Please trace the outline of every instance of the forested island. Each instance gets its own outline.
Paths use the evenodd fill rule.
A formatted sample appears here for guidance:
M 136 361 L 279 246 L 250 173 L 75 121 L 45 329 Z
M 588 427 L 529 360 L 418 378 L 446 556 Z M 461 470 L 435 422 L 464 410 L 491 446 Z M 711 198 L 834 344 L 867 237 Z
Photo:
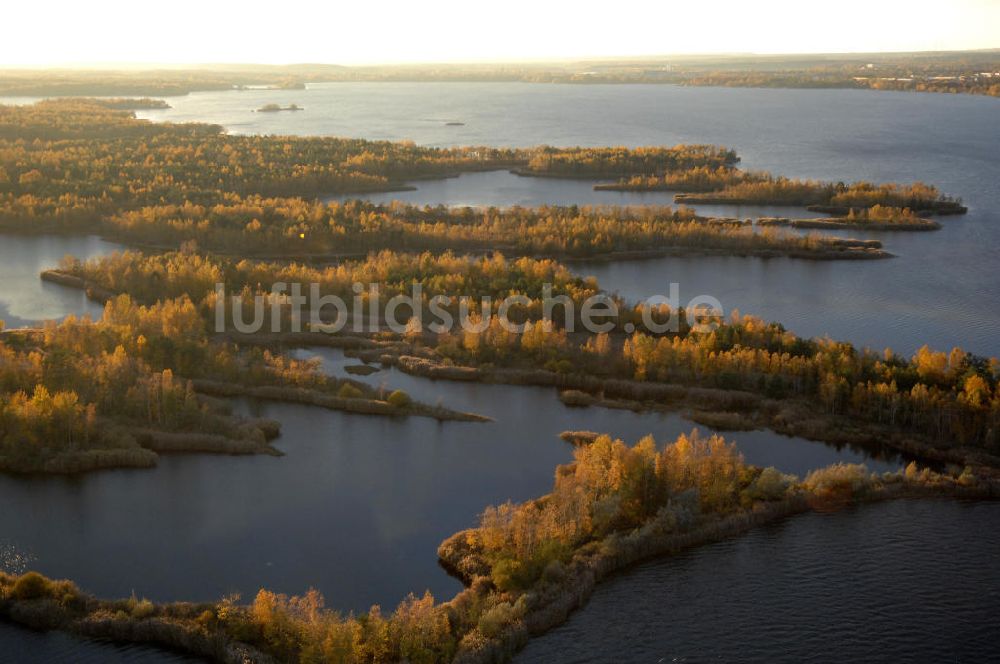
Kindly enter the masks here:
M 862 229 L 870 231 L 923 231 L 940 230 L 941 224 L 936 221 L 924 218 L 916 214 L 908 208 L 887 207 L 876 204 L 869 208 L 864 208 L 859 212 L 852 206 L 846 215 L 840 217 L 805 219 L 791 219 L 779 217 L 764 217 L 757 219 L 756 223 L 761 226 L 786 226 L 803 229 Z
M 302 111 L 304 109 L 296 104 L 291 104 L 287 107 L 283 107 L 278 104 L 272 104 L 267 104 L 257 109 L 256 112 L 261 113 L 269 113 L 285 111 Z
M 0 332 L 0 471 L 74 473 L 112 467 L 150 467 L 156 464 L 157 452 L 193 452 L 235 454 L 281 454 L 267 443 L 278 434 L 278 422 L 247 421 L 230 415 L 224 403 L 213 397 L 245 396 L 300 403 L 372 415 L 393 416 L 420 415 L 444 419 L 483 421 L 479 416 L 421 404 L 403 392 L 377 389 L 356 381 L 330 377 L 320 371 L 316 363 L 297 360 L 259 348 L 243 348 L 209 336 L 207 321 L 187 296 L 154 299 L 149 306 L 136 304 L 129 295 L 109 298 L 101 322 L 72 318 L 43 328 Z
M 905 185 L 892 183 L 878 184 L 863 181 L 851 183 L 788 179 L 765 172 L 743 171 L 728 165 L 704 166 L 673 170 L 621 179 L 615 183 L 599 183 L 594 185 L 595 190 L 626 191 L 675 191 L 675 203 L 737 204 L 785 206 L 796 206 L 846 217 L 843 221 L 861 223 L 868 221 L 894 222 L 924 214 L 950 215 L 967 213 L 967 209 L 960 200 L 944 195 L 935 187 L 921 182 Z
M 675 195 L 675 203 L 745 204 L 802 206 L 814 211 L 845 215 L 861 213 L 867 216 L 869 208 L 880 206 L 876 213 L 884 217 L 901 216 L 909 213 L 946 215 L 951 214 L 964 214 L 967 210 L 960 201 L 941 194 L 936 187 L 919 182 L 911 185 L 879 184 L 860 182 L 850 184 L 788 179 L 765 174 L 752 176 L 740 182 L 703 193 L 683 193 Z

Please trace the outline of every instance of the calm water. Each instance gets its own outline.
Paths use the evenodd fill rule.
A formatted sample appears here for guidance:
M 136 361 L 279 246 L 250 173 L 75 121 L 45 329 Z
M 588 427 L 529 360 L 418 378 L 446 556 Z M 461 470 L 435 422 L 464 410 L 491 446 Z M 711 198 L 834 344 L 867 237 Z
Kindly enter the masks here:
M 0 318 L 7 328 L 31 326 L 43 320 L 61 318 L 69 314 L 88 315 L 95 319 L 100 317 L 103 309 L 100 305 L 87 299 L 82 291 L 42 281 L 38 276 L 41 271 L 56 267 L 63 256 L 72 255 L 82 259 L 105 255 L 124 248 L 94 236 L 75 237 L 55 236 L 24 236 L 0 234 Z
M 255 411 L 282 421 L 284 434 L 277 442 L 286 457 L 166 456 L 158 469 L 148 472 L 110 471 L 77 478 L 0 478 L 0 502 L 4 507 L 0 546 L 10 567 L 35 569 L 52 576 L 72 578 L 89 591 L 108 598 L 135 594 L 157 600 L 212 600 L 234 591 L 250 598 L 261 586 L 292 594 L 316 586 L 335 608 L 362 610 L 375 603 L 393 607 L 408 593 L 430 589 L 438 598 L 450 598 L 460 586 L 437 566 L 436 547 L 449 535 L 472 524 L 486 505 L 538 496 L 550 490 L 555 466 L 570 460 L 572 447 L 556 438 L 565 429 L 608 431 L 631 442 L 650 432 L 665 441 L 696 426 L 677 415 L 564 407 L 551 389 L 436 382 L 388 371 L 366 377 L 369 382 L 403 388 L 418 398 L 495 416 L 495 423 L 440 423 L 425 418 L 395 419 L 368 417 L 288 404 L 260 404 Z M 864 461 L 865 453 L 760 431 L 732 434 L 750 461 L 800 473 L 841 460 Z M 316 351 L 334 372 L 346 362 L 337 350 Z M 900 467 L 897 460 L 871 464 L 881 470 Z
M 592 181 L 573 179 L 534 178 L 515 175 L 506 170 L 466 173 L 459 176 L 437 180 L 423 180 L 410 182 L 416 190 L 369 194 L 366 198 L 380 204 L 398 200 L 416 205 L 485 206 L 507 207 L 511 206 L 566 205 L 624 206 L 673 205 L 673 192 L 619 192 L 594 190 Z M 798 207 L 777 208 L 752 205 L 697 205 L 692 207 L 700 214 L 708 216 L 751 218 L 774 215 L 777 209 L 784 216 L 800 218 L 815 218 L 827 216 Z M 349 194 L 333 196 L 328 200 L 344 200 L 358 197 Z
M 83 639 L 59 632 L 39 632 L 23 629 L 8 623 L 0 622 L 0 660 L 21 664 L 50 664 L 54 662 L 73 662 L 77 664 L 192 664 L 203 660 L 144 646 L 115 644 Z
M 1000 550 L 1000 504 L 934 500 L 884 503 L 833 514 L 808 514 L 679 556 L 645 564 L 598 587 L 589 603 L 561 627 L 533 641 L 516 659 L 517 664 L 564 664 L 601 661 L 649 663 L 672 662 L 979 662 L 1000 660 L 1000 567 L 996 566 Z
M 982 97 L 839 90 L 777 90 L 628 85 L 440 84 L 318 84 L 305 91 L 209 92 L 169 100 L 175 109 L 140 114 L 158 120 L 203 120 L 222 124 L 235 133 L 321 134 L 411 141 L 431 145 L 631 145 L 713 143 L 734 147 L 742 155 L 744 167 L 808 178 L 910 182 L 921 179 L 965 200 L 971 211 L 967 216 L 944 218 L 941 232 L 881 235 L 894 260 L 845 264 L 814 264 L 806 261 L 739 259 L 671 259 L 581 268 L 600 277 L 606 287 L 636 297 L 662 292 L 664 284 L 679 282 L 682 294 L 712 294 L 728 307 L 782 321 L 802 336 L 829 335 L 862 345 L 911 352 L 924 343 L 947 350 L 956 344 L 980 354 L 1000 355 L 1000 186 L 1000 128 L 1000 100 Z M 668 201 L 669 195 L 630 196 L 589 190 L 589 183 L 467 176 L 441 183 L 420 183 L 420 191 L 393 195 L 416 203 L 507 204 Z M 269 102 L 298 103 L 307 109 L 299 113 L 256 114 L 249 111 Z M 741 210 L 741 216 L 783 212 L 779 210 Z M 444 126 L 447 121 L 465 122 L 464 126 Z

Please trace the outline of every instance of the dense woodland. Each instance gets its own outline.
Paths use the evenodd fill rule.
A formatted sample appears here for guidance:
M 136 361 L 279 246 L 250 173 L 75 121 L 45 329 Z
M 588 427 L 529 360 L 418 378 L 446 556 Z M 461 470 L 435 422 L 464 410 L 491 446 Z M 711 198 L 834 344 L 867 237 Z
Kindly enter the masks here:
M 752 181 L 761 181 L 767 179 L 768 175 L 754 172 L 744 172 L 730 166 L 721 165 L 716 167 L 702 166 L 656 173 L 649 175 L 634 175 L 627 178 L 621 178 L 617 183 L 600 183 L 593 186 L 597 190 L 626 191 L 664 191 L 687 192 L 707 192 L 720 190 L 726 187 Z
M 325 204 L 296 198 L 228 198 L 212 207 L 188 204 L 148 207 L 110 217 L 104 224 L 110 236 L 129 243 L 175 248 L 193 238 L 201 249 L 242 255 L 340 257 L 388 249 L 411 252 L 428 251 L 484 252 L 499 251 L 516 255 L 591 257 L 611 256 L 625 252 L 651 253 L 677 251 L 749 254 L 760 252 L 779 254 L 800 254 L 822 258 L 847 247 L 841 240 L 820 235 L 804 236 L 771 229 L 760 233 L 747 228 L 709 224 L 689 210 L 665 207 L 609 208 L 546 206 L 534 208 L 470 208 L 420 207 L 398 204 L 379 205 L 358 201 Z
M 220 200 L 222 195 L 307 196 L 392 189 L 405 179 L 454 174 L 461 171 L 518 167 L 529 171 L 546 169 L 561 174 L 624 175 L 735 162 L 735 152 L 712 146 L 678 146 L 671 148 L 535 148 L 518 150 L 480 147 L 443 149 L 419 147 L 407 142 L 395 143 L 355 139 L 225 135 L 219 126 L 199 124 L 155 124 L 134 119 L 125 100 L 56 99 L 25 106 L 0 106 L 0 192 L 4 198 L 4 221 L 16 222 L 19 211 L 32 222 L 57 221 L 64 223 L 95 221 L 100 215 L 148 205 L 204 203 Z
M 548 175 L 558 177 L 606 178 L 698 169 L 724 169 L 738 162 L 739 158 L 734 150 L 710 145 L 680 145 L 668 148 L 660 147 L 630 149 L 625 147 L 607 148 L 574 148 L 568 149 L 546 148 L 539 149 L 519 172 L 526 174 Z
M 130 112 L 117 110 L 98 100 L 50 100 L 27 106 L 0 106 L 0 227 L 47 225 L 56 230 L 95 228 L 104 216 L 148 205 L 216 202 L 225 194 L 295 196 L 392 189 L 403 179 L 520 164 L 525 160 L 513 151 L 488 148 L 435 149 L 418 147 L 410 143 L 375 142 L 356 139 L 247 136 L 226 136 L 218 126 L 199 124 L 155 124 L 134 119 Z
M 432 297 L 468 295 L 478 300 L 485 297 L 493 300 L 493 312 L 502 299 L 515 294 L 526 296 L 534 302 L 528 309 L 540 317 L 544 285 L 550 285 L 552 296 L 567 296 L 579 306 L 585 299 L 599 293 L 594 280 L 579 278 L 563 265 L 552 260 L 523 258 L 509 260 L 499 253 L 485 258 L 449 254 L 402 254 L 386 251 L 368 255 L 365 259 L 344 261 L 335 266 L 317 267 L 297 263 L 242 260 L 184 252 L 152 254 L 131 251 L 82 262 L 67 258 L 60 267 L 61 272 L 81 278 L 90 286 L 114 293 L 128 293 L 140 302 L 153 303 L 163 298 L 194 296 L 207 317 L 211 316 L 215 301 L 214 285 L 224 283 L 229 293 L 251 297 L 268 293 L 269 284 L 301 284 L 303 296 L 310 300 L 309 285 L 317 283 L 321 296 L 335 295 L 348 302 L 358 294 L 353 288 L 355 284 L 377 284 L 383 301 L 396 295 L 410 295 L 415 284 L 421 288 L 421 303 L 426 307 Z M 370 293 L 366 290 L 363 294 L 367 304 Z
M 797 228 L 810 229 L 855 228 L 867 230 L 936 230 L 941 228 L 941 224 L 918 214 L 909 208 L 886 206 L 876 204 L 870 207 L 864 208 L 850 207 L 846 214 L 841 216 L 815 219 L 790 219 L 782 217 L 760 217 L 755 222 L 760 226 L 789 226 Z
M 701 194 L 681 194 L 676 197 L 677 202 L 733 203 L 809 206 L 822 210 L 850 212 L 851 208 L 861 210 L 875 206 L 916 210 L 944 214 L 966 212 L 960 200 L 943 195 L 936 187 L 919 182 L 907 186 L 892 183 L 876 184 L 863 181 L 849 184 L 793 179 L 755 174 L 744 181 L 728 185 L 717 191 Z
M 769 253 L 841 257 L 841 241 L 705 224 L 689 210 L 552 207 L 500 210 L 461 210 L 352 202 L 324 204 L 313 199 L 325 193 L 394 189 L 407 178 L 440 177 L 461 171 L 513 167 L 527 173 L 563 176 L 611 176 L 688 178 L 689 188 L 714 188 L 735 178 L 745 187 L 766 177 L 758 174 L 742 174 L 731 165 L 738 159 L 731 150 L 709 146 L 678 146 L 671 148 L 537 148 L 517 150 L 478 147 L 446 149 L 424 148 L 409 144 L 346 139 L 224 135 L 216 126 L 156 124 L 136 120 L 117 100 L 53 100 L 22 107 L 0 107 L 0 228 L 25 232 L 99 232 L 131 243 L 175 247 L 192 239 L 208 250 L 257 255 L 344 255 L 384 249 L 411 251 L 491 251 L 543 255 L 598 256 L 617 252 L 699 250 L 721 253 Z M 807 183 L 813 200 L 840 205 L 861 205 L 860 193 L 875 185 L 842 186 Z M 918 185 L 898 190 L 882 184 L 867 204 L 927 203 L 937 191 Z
M 575 451 L 573 464 L 556 469 L 554 490 L 543 500 L 489 507 L 483 514 L 473 543 L 490 562 L 493 583 L 503 591 L 530 589 L 543 574 L 555 575 L 573 550 L 591 540 L 604 538 L 616 531 L 630 531 L 657 517 L 672 523 L 690 523 L 699 513 L 712 514 L 730 512 L 753 501 L 752 495 L 774 500 L 783 498 L 790 483 L 786 477 L 771 478 L 770 471 L 761 482 L 758 469 L 748 468 L 734 445 L 717 436 L 705 437 L 693 434 L 661 447 L 650 435 L 632 446 L 604 435 Z
M 109 300 L 100 323 L 69 318 L 59 324 L 49 323 L 43 330 L 9 331 L 0 335 L 0 470 L 74 472 L 119 465 L 151 466 L 156 460 L 136 442 L 136 429 L 172 433 L 213 434 L 248 445 L 215 441 L 216 451 L 240 453 L 264 447 L 264 433 L 251 424 L 231 417 L 213 401 L 198 397 L 191 381 L 200 379 L 242 386 L 267 386 L 289 391 L 304 390 L 358 400 L 393 400 L 392 396 L 353 381 L 326 376 L 315 362 L 297 360 L 259 348 L 242 348 L 208 337 L 206 320 L 187 296 L 159 300 L 148 306 L 136 304 L 127 294 Z M 409 397 L 400 392 L 400 405 L 409 408 Z M 192 452 L 206 444 L 194 440 Z
M 595 189 L 629 191 L 668 191 L 685 192 L 674 197 L 677 203 L 715 203 L 785 205 L 809 207 L 844 215 L 852 214 L 851 219 L 868 218 L 884 220 L 901 215 L 903 210 L 927 213 L 952 214 L 966 212 L 960 200 L 942 194 L 936 187 L 919 182 L 908 185 L 889 183 L 879 184 L 861 181 L 852 183 L 789 179 L 765 172 L 745 171 L 730 167 L 721 166 L 716 168 L 700 167 L 622 178 L 616 183 L 596 184 Z
M 148 256 L 133 251 L 85 262 L 66 261 L 64 271 L 110 292 L 134 292 L 143 303 L 192 294 L 207 326 L 214 313 L 214 283 L 226 283 L 228 291 L 241 293 L 247 303 L 275 282 L 319 283 L 323 294 L 336 294 L 349 301 L 352 283 L 380 283 L 386 297 L 409 291 L 409 284 L 418 283 L 425 289 L 422 305 L 435 295 L 453 296 L 452 312 L 460 294 L 494 298 L 489 320 L 481 321 L 480 331 L 456 330 L 420 338 L 441 357 L 457 364 L 547 368 L 559 372 L 750 391 L 772 398 L 804 398 L 827 413 L 919 433 L 942 445 L 972 445 L 1000 452 L 1000 360 L 978 357 L 956 348 L 946 353 L 923 348 L 910 359 L 887 350 L 877 353 L 827 339 L 801 339 L 778 324 L 736 314 L 709 332 L 691 329 L 686 312 L 611 299 L 620 313 L 607 334 L 567 334 L 564 306 L 554 307 L 547 322 L 541 301 L 543 284 L 552 284 L 552 296 L 568 295 L 578 314 L 585 299 L 601 292 L 596 282 L 575 277 L 567 268 L 550 260 L 487 258 L 383 253 L 333 267 L 317 268 L 294 264 L 243 261 L 179 252 Z M 521 335 L 505 330 L 495 315 L 498 298 L 521 293 L 530 303 L 511 310 L 510 319 L 534 323 Z M 679 319 L 676 332 L 654 334 L 644 325 L 644 308 L 652 321 L 662 324 L 673 314 Z M 470 309 L 480 312 L 477 301 Z
M 887 350 L 877 353 L 827 339 L 802 339 L 775 323 L 766 323 L 751 316 L 737 316 L 708 333 L 682 328 L 681 333 L 656 336 L 640 331 L 619 342 L 603 334 L 578 343 L 555 326 L 538 325 L 518 340 L 492 333 L 492 327 L 482 333 L 446 337 L 437 340 L 436 352 L 457 363 L 475 365 L 485 362 L 501 366 L 544 367 L 566 373 L 578 372 L 647 382 L 663 382 L 753 392 L 777 399 L 806 399 L 828 415 L 881 425 L 927 437 L 937 445 L 983 447 L 995 454 L 1000 452 L 1000 359 L 974 356 L 957 347 L 946 353 L 923 347 L 910 359 Z
M 677 203 L 756 204 L 802 206 L 845 216 L 851 222 L 875 221 L 888 223 L 914 217 L 916 213 L 959 214 L 966 211 L 960 200 L 946 195 L 933 186 L 920 182 L 904 185 L 893 183 L 880 184 L 861 181 L 850 183 L 791 179 L 760 171 L 743 171 L 730 164 L 717 165 L 683 166 L 673 169 L 648 171 L 644 174 L 638 171 L 613 183 L 600 183 L 593 186 L 598 190 L 627 191 L 666 191 L 683 192 L 674 197 Z
M 142 331 L 110 321 L 99 326 L 69 318 L 64 323 L 47 327 L 43 333 L 25 336 L 8 333 L 0 343 L 0 468 L 11 470 L 61 469 L 63 460 L 72 468 L 72 457 L 96 455 L 114 449 L 141 464 L 147 455 L 121 425 L 129 424 L 169 431 L 207 431 L 238 438 L 236 424 L 206 408 L 195 395 L 190 383 L 178 378 L 164 360 L 181 360 L 173 366 L 191 365 L 190 326 L 202 330 L 200 320 L 191 317 L 192 309 L 176 303 L 133 312 L 142 320 Z M 174 341 L 166 349 L 162 328 L 170 327 Z M 115 316 L 124 313 L 119 305 L 108 311 Z M 160 330 L 152 330 L 153 318 L 159 319 Z
M 703 62 L 690 62 L 676 67 L 676 82 L 688 85 L 741 87 L 794 88 L 838 88 L 987 95 L 1000 97 L 1000 55 L 994 50 L 959 52 L 885 53 L 827 55 L 746 56 L 722 57 Z
M 811 70 L 766 72 L 719 71 L 685 77 L 681 84 L 696 86 L 752 87 L 775 88 L 839 88 L 984 95 L 1000 98 L 1000 71 L 983 72 L 963 69 L 944 75 L 915 74 L 910 70 L 899 71 L 896 76 L 887 72 L 874 72 L 865 68 L 858 68 L 853 70 L 816 68 Z
M 239 90 L 251 85 L 272 87 L 278 89 L 300 89 L 304 87 L 303 77 L 291 71 L 280 71 L 276 68 L 246 67 L 235 66 L 206 69 L 178 70 L 161 69 L 153 71 L 129 70 L 85 70 L 77 68 L 70 70 L 49 69 L 45 70 L 0 70 L 0 96 L 27 97 L 88 97 L 141 96 L 156 97 L 185 95 L 197 91 L 222 90 Z
M 515 334 L 502 330 L 496 316 L 504 299 L 515 295 L 524 299 L 510 306 L 505 314 L 512 323 L 537 322 L 547 318 L 561 327 L 569 327 L 571 313 L 573 329 L 582 329 L 582 311 L 587 299 L 600 299 L 620 312 L 616 318 L 594 315 L 595 322 L 610 322 L 617 331 L 628 329 L 647 330 L 642 307 L 613 294 L 604 294 L 593 279 L 578 277 L 565 266 L 550 259 L 508 258 L 496 253 L 487 257 L 446 254 L 402 254 L 386 251 L 324 268 L 285 262 L 240 260 L 185 251 L 150 254 L 132 251 L 84 261 L 66 257 L 57 273 L 81 279 L 78 284 L 96 295 L 114 296 L 125 292 L 140 303 L 152 304 L 165 298 L 193 296 L 193 302 L 208 325 L 214 324 L 217 308 L 216 284 L 223 283 L 230 299 L 225 302 L 227 320 L 232 319 L 232 297 L 239 296 L 244 321 L 252 320 L 257 297 L 271 298 L 270 284 L 287 284 L 273 302 L 282 303 L 279 323 L 283 332 L 291 329 L 290 311 L 285 296 L 290 293 L 290 284 L 301 284 L 303 329 L 309 328 L 306 313 L 312 302 L 311 285 L 316 283 L 320 297 L 335 295 L 350 304 L 358 296 L 366 316 L 375 308 L 368 284 L 377 284 L 382 305 L 396 295 L 412 295 L 414 284 L 421 288 L 416 310 L 406 302 L 393 313 L 401 325 L 420 312 L 423 327 L 441 322 L 440 312 L 448 312 L 457 326 L 464 320 L 483 328 L 491 338 L 498 335 L 515 344 Z M 658 326 L 671 319 L 669 310 L 658 308 L 645 313 Z M 680 331 L 689 329 L 688 319 L 682 315 L 677 322 Z M 543 301 L 547 293 L 554 303 L 547 313 Z M 353 288 L 357 283 L 366 288 L 360 294 Z M 569 308 L 562 303 L 565 297 L 573 305 Z M 540 326 L 532 334 L 543 334 Z

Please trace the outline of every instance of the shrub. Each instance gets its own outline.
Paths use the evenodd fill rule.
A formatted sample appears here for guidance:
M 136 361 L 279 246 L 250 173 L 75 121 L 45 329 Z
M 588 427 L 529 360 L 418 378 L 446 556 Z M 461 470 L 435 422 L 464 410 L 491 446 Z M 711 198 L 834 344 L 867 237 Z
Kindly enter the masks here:
M 338 397 L 348 399 L 359 399 L 364 397 L 364 395 L 360 389 L 349 383 L 345 383 L 339 390 L 337 394 Z
M 958 483 L 963 486 L 974 486 L 978 483 L 978 479 L 973 472 L 971 466 L 965 466 L 962 472 L 957 479 Z
M 76 585 L 72 581 L 66 580 L 59 581 L 51 581 L 49 587 L 49 595 L 60 602 L 61 606 L 68 607 L 74 606 L 78 607 L 85 601 Z
M 50 580 L 36 572 L 29 572 L 19 577 L 14 584 L 12 591 L 14 597 L 19 600 L 27 600 L 43 598 L 50 594 L 51 584 Z
M 572 373 L 575 367 L 572 362 L 566 359 L 561 359 L 557 360 L 550 360 L 546 362 L 543 368 L 546 370 L 562 374 Z
M 789 478 L 773 467 L 767 467 L 760 474 L 746 490 L 747 496 L 753 500 L 761 500 L 768 501 L 779 500 L 784 497 L 789 485 Z
M 844 464 L 840 463 L 814 471 L 807 476 L 803 483 L 806 489 L 820 495 L 838 493 L 851 493 L 870 488 L 872 481 L 871 474 L 863 464 Z
M 566 566 L 559 560 L 552 560 L 545 567 L 542 578 L 549 583 L 558 583 L 563 581 L 566 576 Z
M 412 401 L 411 397 L 405 392 L 401 390 L 395 390 L 388 396 L 387 401 L 396 408 L 404 408 L 411 405 Z
M 196 619 L 198 624 L 207 629 L 211 627 L 214 627 L 217 621 L 217 616 L 212 610 L 206 609 Z
M 564 390 L 559 393 L 559 398 L 565 405 L 573 407 L 585 407 L 593 405 L 596 401 L 595 397 L 585 392 L 578 390 L 571 389 L 569 390 Z
M 478 625 L 479 629 L 486 637 L 491 638 L 498 636 L 503 632 L 505 628 L 519 620 L 520 616 L 514 606 L 507 602 L 503 602 L 492 608 L 484 612 L 479 621 Z
M 130 612 L 132 617 L 139 620 L 145 619 L 150 617 L 155 613 L 156 609 L 155 605 L 148 599 L 137 600 L 133 594 L 132 600 L 130 602 Z
M 505 558 L 493 565 L 491 572 L 491 578 L 495 586 L 502 591 L 512 591 L 520 588 L 523 582 L 524 566 L 521 562 L 510 558 Z

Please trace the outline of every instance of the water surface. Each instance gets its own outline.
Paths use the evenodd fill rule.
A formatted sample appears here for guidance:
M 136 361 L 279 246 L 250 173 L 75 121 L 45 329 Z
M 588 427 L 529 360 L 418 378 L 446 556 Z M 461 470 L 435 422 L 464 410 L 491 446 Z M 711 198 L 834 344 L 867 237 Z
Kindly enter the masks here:
M 42 271 L 56 267 L 63 257 L 69 255 L 82 259 L 87 259 L 108 254 L 125 247 L 91 236 L 31 236 L 0 233 L 0 318 L 8 328 L 33 326 L 44 320 L 60 319 L 70 314 L 79 316 L 88 315 L 95 319 L 101 318 L 103 307 L 87 298 L 83 291 L 43 281 L 38 277 Z
M 1000 624 L 994 618 L 1000 611 L 1000 530 L 1000 503 L 970 503 L 948 500 L 886 502 L 830 514 L 810 513 L 683 554 L 647 563 L 599 585 L 588 604 L 557 629 L 532 641 L 515 660 L 518 664 L 564 664 L 601 661 L 630 662 L 850 662 L 979 662 L 1000 660 Z
M 0 649 L 3 661 L 21 664 L 50 664 L 54 662 L 72 662 L 80 664 L 193 664 L 204 660 L 152 647 L 129 644 L 118 644 L 81 638 L 61 632 L 43 632 L 26 629 L 0 620 Z
M 475 525 L 478 514 L 488 505 L 537 497 L 550 491 L 556 465 L 570 461 L 573 448 L 556 437 L 565 429 L 605 431 L 632 443 L 648 433 L 667 441 L 697 426 L 677 414 L 567 408 L 558 400 L 555 389 L 431 381 L 387 370 L 365 378 L 369 382 L 407 390 L 415 398 L 496 417 L 495 423 L 440 423 L 432 419 L 371 417 L 291 404 L 261 403 L 254 412 L 282 421 L 282 436 L 276 442 L 286 457 L 164 456 L 157 469 L 109 471 L 78 477 L 0 477 L 0 501 L 4 506 L 0 542 L 9 566 L 34 569 L 51 576 L 74 579 L 84 590 L 106 597 L 136 595 L 156 600 L 214 600 L 234 591 L 249 599 L 262 587 L 291 594 L 317 587 L 335 609 L 365 610 L 375 602 L 392 608 L 408 593 L 429 589 L 440 599 L 449 599 L 461 586 L 437 566 L 436 546 L 454 532 Z M 761 431 L 730 434 L 751 463 L 774 465 L 787 472 L 800 473 L 838 461 L 870 461 L 874 469 L 898 469 L 899 459 L 874 460 L 866 453 Z M 315 350 L 333 372 L 348 362 L 338 350 Z

